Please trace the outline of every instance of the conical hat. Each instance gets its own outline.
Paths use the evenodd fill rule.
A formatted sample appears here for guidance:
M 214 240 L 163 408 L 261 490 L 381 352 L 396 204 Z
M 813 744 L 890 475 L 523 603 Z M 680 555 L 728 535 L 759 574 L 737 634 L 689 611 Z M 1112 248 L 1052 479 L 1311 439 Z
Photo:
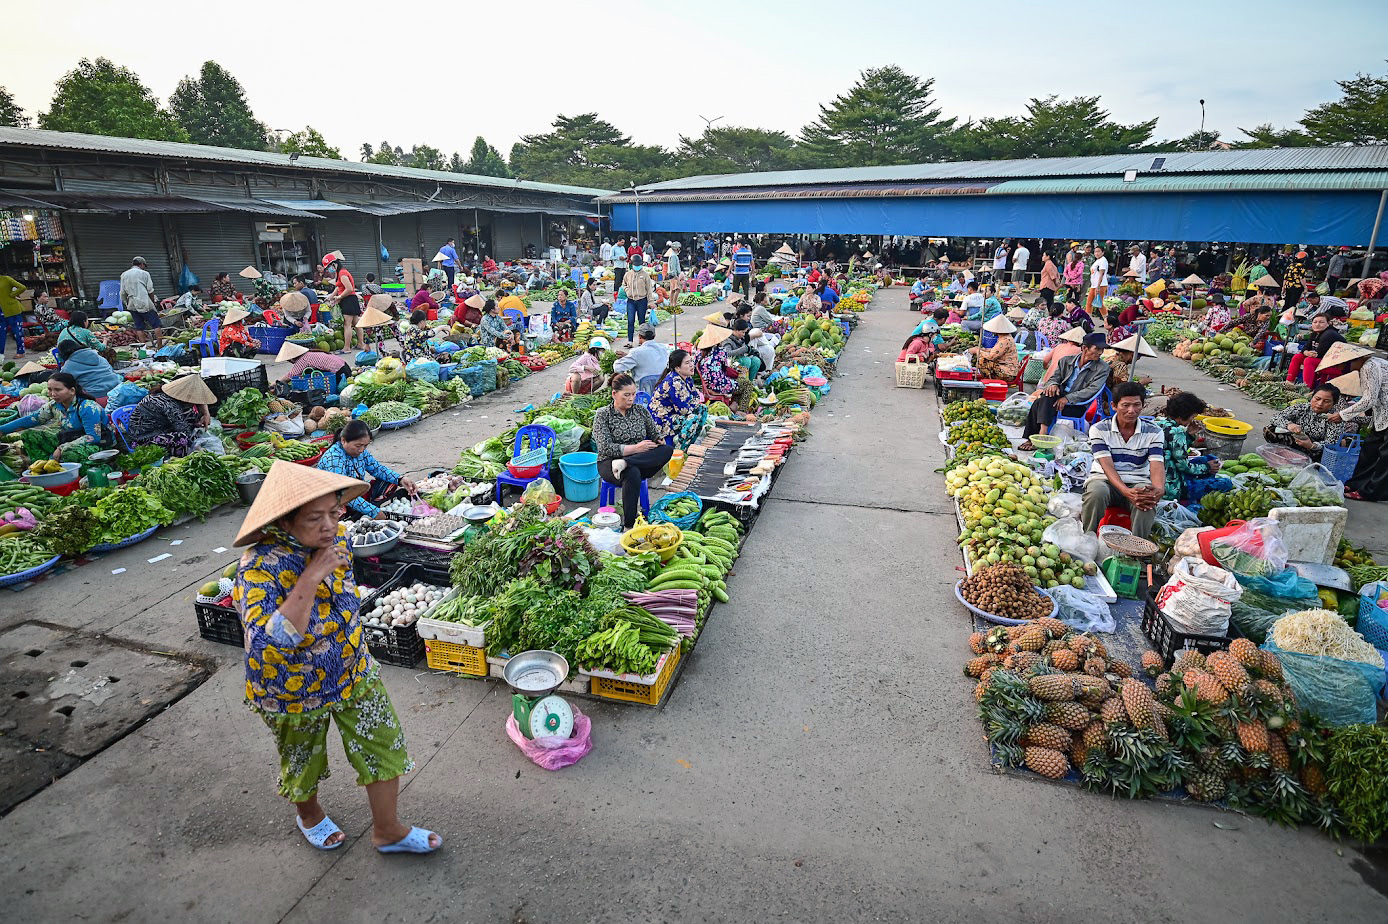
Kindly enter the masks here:
M 1138 278 L 1139 274 L 1136 269 L 1130 268 L 1122 274 L 1124 278 Z
M 1374 351 L 1366 346 L 1340 341 L 1335 343 L 1327 350 L 1326 355 L 1320 359 L 1320 366 L 1327 368 L 1339 365 L 1360 357 L 1371 355 Z
M 725 327 L 712 326 L 704 330 L 697 343 L 698 349 L 704 349 L 715 346 L 725 340 L 732 335 L 731 330 Z
M 474 294 L 464 301 L 465 306 L 479 310 L 485 307 L 486 301 L 480 294 Z
M 1195 274 L 1192 274 L 1181 281 L 1186 285 L 1201 285 L 1205 282 L 1202 278 Z
M 714 312 L 704 317 L 703 320 L 711 324 L 723 327 L 727 327 L 727 322 L 722 313 Z
M 872 259 L 873 255 L 870 251 L 865 251 L 862 258 L 865 260 L 869 260 Z
M 198 374 L 191 374 L 182 376 L 164 385 L 162 390 L 165 395 L 180 401 L 191 404 L 204 405 L 216 403 L 217 399 L 215 395 Z
M 309 352 L 309 348 L 297 343 L 286 341 L 281 348 L 275 358 L 275 362 L 293 361 Z
M 395 307 L 394 299 L 390 296 L 382 293 L 373 295 L 366 301 L 366 306 L 369 310 L 373 308 L 383 312 Z
M 222 322 L 228 325 L 240 322 L 250 317 L 250 313 L 241 307 L 234 307 L 229 308 Z
M 238 275 L 243 278 L 253 279 L 262 278 L 262 274 L 256 267 L 248 266 L 238 273 Z
M 273 464 L 245 518 L 234 542 L 234 546 L 244 546 L 260 540 L 263 529 L 307 503 L 327 495 L 337 493 L 339 502 L 345 504 L 367 493 L 369 486 L 364 482 L 334 473 L 278 459 Z
M 784 243 L 774 252 L 778 254 L 794 255 L 795 251 L 789 247 L 787 243 Z
M 1329 380 L 1329 384 L 1336 386 L 1344 395 L 1362 396 L 1362 380 L 1359 371 L 1353 371 Z
M 373 328 L 379 326 L 386 325 L 391 323 L 391 318 L 382 311 L 374 307 L 369 306 L 363 314 L 356 325 L 361 328 Z
M 1253 285 L 1263 288 L 1281 288 L 1281 283 L 1279 282 L 1270 275 L 1266 275 L 1257 280 Z
M 983 325 L 983 330 L 997 334 L 1010 334 L 1015 332 L 1017 328 L 1004 316 L 1000 315 L 991 319 Z
M 300 315 L 309 310 L 311 306 L 308 298 L 301 291 L 285 292 L 279 299 L 277 304 L 280 310 L 287 314 Z
M 438 251 L 430 261 L 431 262 L 440 262 L 449 259 L 449 257 L 441 251 Z
M 1019 307 L 1014 307 L 1007 312 L 1006 317 L 1015 320 L 1024 320 L 1028 313 Z
M 1085 330 L 1081 327 L 1073 327 L 1060 336 L 1059 339 L 1067 341 L 1077 345 L 1081 345 L 1085 336 Z
M 48 371 L 46 368 L 33 361 L 28 361 L 20 368 L 16 374 L 18 376 L 25 376 Z
M 1136 334 L 1117 343 L 1112 345 L 1114 349 L 1129 352 L 1137 352 L 1140 356 L 1151 357 L 1157 357 L 1156 352 L 1149 346 L 1145 340 L 1141 340 Z

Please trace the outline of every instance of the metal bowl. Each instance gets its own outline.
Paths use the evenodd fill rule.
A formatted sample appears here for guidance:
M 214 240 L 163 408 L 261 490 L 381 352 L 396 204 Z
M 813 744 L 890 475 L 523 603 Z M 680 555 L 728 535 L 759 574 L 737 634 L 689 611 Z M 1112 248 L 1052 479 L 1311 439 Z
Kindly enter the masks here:
M 503 669 L 503 679 L 513 691 L 529 696 L 542 696 L 550 694 L 563 683 L 569 672 L 569 664 L 561 654 L 547 650 L 530 650 L 511 657 Z
M 493 504 L 491 505 L 473 505 L 462 510 L 460 515 L 465 519 L 473 523 L 485 523 L 498 513 L 500 508 Z
M 381 555 L 393 549 L 400 541 L 405 531 L 405 525 L 398 521 L 389 520 L 380 522 L 381 527 L 394 530 L 394 537 L 376 543 L 362 544 L 351 543 L 352 554 L 357 557 L 372 557 Z
M 71 462 L 64 462 L 59 464 L 63 467 L 64 472 L 42 475 L 25 475 L 24 478 L 31 484 L 41 487 L 60 487 L 77 481 L 80 476 L 81 463 Z

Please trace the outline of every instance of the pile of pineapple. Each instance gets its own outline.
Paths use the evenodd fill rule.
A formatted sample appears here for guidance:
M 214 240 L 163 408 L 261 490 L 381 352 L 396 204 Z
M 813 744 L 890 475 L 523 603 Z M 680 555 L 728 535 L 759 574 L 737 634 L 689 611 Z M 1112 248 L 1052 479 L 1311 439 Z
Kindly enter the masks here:
M 1192 651 L 1179 652 L 1169 672 L 1158 654 L 1148 651 L 1142 657 L 1142 670 L 1155 681 L 1155 691 L 1125 662 L 1110 655 L 1100 638 L 1076 631 L 1054 618 L 1042 618 L 1025 625 L 972 633 L 970 644 L 975 656 L 965 665 L 964 674 L 979 679 L 975 693 L 986 735 L 1001 762 L 1053 779 L 1063 779 L 1074 769 L 1087 787 L 1131 798 L 1144 798 L 1183 787 L 1196 801 L 1220 802 L 1285 825 L 1315 824 L 1335 832 L 1341 822 L 1325 791 L 1325 730 L 1313 716 L 1299 709 L 1276 657 L 1245 639 L 1236 639 L 1227 651 L 1204 656 Z

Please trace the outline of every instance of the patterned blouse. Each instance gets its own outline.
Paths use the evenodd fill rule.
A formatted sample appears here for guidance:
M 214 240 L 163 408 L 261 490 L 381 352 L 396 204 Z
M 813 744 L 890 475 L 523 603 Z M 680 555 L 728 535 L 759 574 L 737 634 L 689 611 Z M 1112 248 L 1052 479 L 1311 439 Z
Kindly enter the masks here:
M 402 346 L 403 359 L 406 363 L 418 359 L 430 361 L 435 359 L 435 352 L 428 342 L 431 338 L 432 334 L 431 330 L 422 324 L 413 325 L 406 331 L 399 335 L 398 339 Z
M 237 291 L 234 285 L 229 279 L 223 282 L 215 281 L 211 284 L 209 295 L 213 298 L 220 296 L 225 300 L 235 300 Z
M 1038 332 L 1045 337 L 1052 347 L 1057 343 L 1062 335 L 1071 329 L 1070 322 L 1063 317 L 1048 317 L 1040 321 L 1037 327 Z
M 1352 422 L 1364 418 L 1372 424 L 1374 430 L 1381 431 L 1388 429 L 1388 360 L 1375 356 L 1369 358 L 1360 370 L 1362 397 L 1346 406 L 1341 412 L 1342 417 Z
M 1338 442 L 1345 428 L 1345 423 L 1332 423 L 1329 418 L 1332 411 L 1328 411 L 1322 414 L 1312 411 L 1309 404 L 1295 404 L 1276 414 L 1269 426 L 1285 428 L 1289 423 L 1299 425 L 1302 431 L 1301 435 L 1312 441 L 1311 451 L 1315 453 L 1321 452 L 1325 444 Z
M 136 445 L 145 445 L 160 435 L 178 433 L 191 433 L 200 414 L 197 408 L 178 401 L 162 393 L 148 395 L 139 401 L 131 415 L 127 429 L 128 438 Z
M 1165 474 L 1165 499 L 1178 500 L 1186 495 L 1186 483 L 1189 479 L 1210 477 L 1211 472 L 1207 463 L 1190 461 L 1190 435 L 1187 427 L 1165 417 L 1158 416 L 1155 421 L 1165 434 L 1164 456 Z
M 375 670 L 375 663 L 362 638 L 357 591 L 351 567 L 345 563 L 317 588 L 307 629 L 302 635 L 280 610 L 306 565 L 308 553 L 298 542 L 278 529 L 268 528 L 266 538 L 244 551 L 232 594 L 233 604 L 240 613 L 245 633 L 246 700 L 263 713 L 298 715 L 350 701 L 359 684 Z M 336 546 L 346 550 L 346 524 L 339 524 Z
M 315 467 L 369 483 L 376 479 L 391 485 L 398 484 L 401 479 L 400 475 L 374 458 L 369 450 L 364 450 L 355 457 L 347 455 L 340 442 L 335 442 L 322 456 Z M 379 512 L 379 507 L 370 503 L 365 497 L 355 498 L 347 505 L 350 509 L 363 515 L 373 517 Z
M 235 343 L 254 348 L 259 346 L 258 342 L 252 339 L 242 323 L 221 326 L 219 341 L 219 348 L 224 351 L 230 344 Z
M 647 408 L 640 405 L 634 405 L 623 414 L 617 412 L 614 406 L 609 404 L 596 412 L 593 422 L 592 435 L 597 448 L 600 461 L 621 458 L 623 446 L 636 444 L 644 440 L 662 442 L 665 436 Z
M 700 377 L 706 392 L 717 395 L 732 395 L 737 389 L 737 382 L 727 375 L 724 368 L 731 362 L 727 351 L 721 344 L 711 350 L 708 355 L 699 359 L 697 365 Z
M 80 431 L 80 435 L 66 442 L 59 443 L 57 448 L 64 452 L 86 444 L 101 444 L 104 437 L 110 436 L 109 425 L 105 412 L 93 399 L 83 399 L 66 408 L 50 400 L 36 411 L 19 417 L 0 427 L 0 434 L 7 434 L 31 427 L 56 424 L 60 430 Z
M 649 409 L 664 438 L 672 437 L 677 433 L 685 417 L 705 400 L 692 378 L 687 378 L 674 371 L 666 374 L 657 386 L 650 404 Z

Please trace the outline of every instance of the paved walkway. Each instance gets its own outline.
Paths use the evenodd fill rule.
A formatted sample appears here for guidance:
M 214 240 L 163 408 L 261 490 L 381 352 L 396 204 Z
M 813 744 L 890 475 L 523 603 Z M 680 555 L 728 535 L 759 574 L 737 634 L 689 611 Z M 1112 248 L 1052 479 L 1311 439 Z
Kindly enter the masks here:
M 322 801 L 350 838 L 341 851 L 319 854 L 304 845 L 273 785 L 273 753 L 266 730 L 240 703 L 237 653 L 198 640 L 190 608 L 195 587 L 228 560 L 235 511 L 185 529 L 175 559 L 147 567 L 158 549 L 150 542 L 17 596 L 0 592 L 0 627 L 37 616 L 215 660 L 216 676 L 166 712 L 0 820 L 0 899 L 15 920 L 604 922 L 699 921 L 1015 921 L 1326 920 L 1378 923 L 1388 918 L 1388 899 L 1364 883 L 1374 873 L 1356 853 L 1311 833 L 1289 832 L 1231 814 L 1162 804 L 1134 803 L 990 773 L 968 681 L 960 676 L 969 624 L 950 592 L 960 563 L 954 525 L 936 469 L 942 461 L 932 394 L 893 387 L 893 359 L 915 319 L 900 289 L 881 294 L 840 361 L 843 371 L 814 419 L 814 433 L 778 484 L 729 584 L 733 603 L 716 608 L 668 706 L 661 712 L 582 702 L 594 721 L 595 751 L 573 768 L 551 775 L 526 761 L 503 734 L 509 699 L 497 685 L 393 668 L 383 670 L 418 763 L 401 796 L 403 816 L 441 831 L 448 845 L 432 857 L 381 857 L 371 849 L 367 808 L 334 744 Z M 511 409 L 555 389 L 555 369 L 453 415 L 434 418 L 378 444 L 384 460 L 421 472 L 502 427 Z

